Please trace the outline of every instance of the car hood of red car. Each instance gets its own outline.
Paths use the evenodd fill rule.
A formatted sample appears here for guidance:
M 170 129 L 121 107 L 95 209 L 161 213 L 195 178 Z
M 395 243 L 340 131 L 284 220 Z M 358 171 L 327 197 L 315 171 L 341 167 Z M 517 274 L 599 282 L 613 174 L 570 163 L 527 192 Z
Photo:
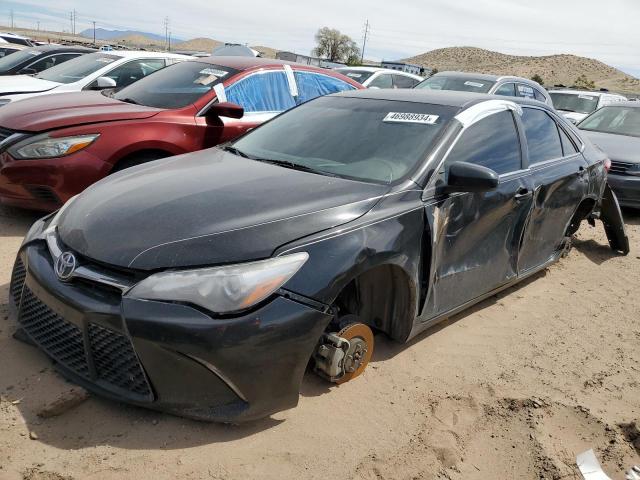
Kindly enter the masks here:
M 78 92 L 55 94 L 35 97 L 12 102 L 0 108 L 0 126 L 9 129 L 28 132 L 39 132 L 79 125 L 124 120 L 144 119 L 154 116 L 163 110 L 159 109 L 120 101 L 104 95 L 100 92 Z

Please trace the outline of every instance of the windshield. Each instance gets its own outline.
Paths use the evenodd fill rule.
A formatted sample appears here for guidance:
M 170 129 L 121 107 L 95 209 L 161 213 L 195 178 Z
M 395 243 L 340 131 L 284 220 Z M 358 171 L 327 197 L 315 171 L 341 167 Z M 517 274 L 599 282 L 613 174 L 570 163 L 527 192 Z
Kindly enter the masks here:
M 597 111 L 582 121 L 578 126 L 580 129 L 585 130 L 630 136 L 640 137 L 640 107 L 606 106 Z
M 34 49 L 27 49 L 25 50 L 17 51 L 0 59 L 0 72 L 4 72 L 9 70 L 15 67 L 24 62 L 34 58 L 42 53 L 41 51 Z
M 187 61 L 172 65 L 149 76 L 119 91 L 113 98 L 151 107 L 170 109 L 182 108 L 193 103 L 212 90 L 214 86 L 237 72 L 237 70 L 204 62 Z
M 36 76 L 36 78 L 59 83 L 68 84 L 78 81 L 99 70 L 122 57 L 118 56 L 101 53 L 93 53 L 91 54 L 83 55 L 53 67 L 42 72 Z
M 373 75 L 374 72 L 363 71 L 355 69 L 337 69 L 338 72 L 344 75 L 361 84 L 362 84 Z
M 566 93 L 550 92 L 554 108 L 557 110 L 561 110 L 575 113 L 588 114 L 592 113 L 597 109 L 599 98 L 599 96 L 595 95 L 572 93 Z
M 490 80 L 476 79 L 465 77 L 443 76 L 433 76 L 418 84 L 415 88 L 422 88 L 436 90 L 447 90 L 471 92 L 482 93 L 488 93 L 495 83 L 496 82 Z
M 283 164 L 288 167 L 314 171 L 323 174 L 379 183 L 392 183 L 407 176 L 424 160 L 438 135 L 456 112 L 455 107 L 408 102 L 341 97 L 322 97 L 289 111 L 251 132 L 233 144 L 231 151 L 255 159 Z

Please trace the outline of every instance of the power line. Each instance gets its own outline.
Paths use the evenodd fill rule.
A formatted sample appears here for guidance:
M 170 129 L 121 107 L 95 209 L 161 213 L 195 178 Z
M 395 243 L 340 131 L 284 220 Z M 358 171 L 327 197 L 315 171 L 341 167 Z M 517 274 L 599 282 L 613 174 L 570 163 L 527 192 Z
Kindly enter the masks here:
M 370 32 L 370 25 L 368 20 L 367 18 L 364 29 L 364 34 L 362 50 L 361 55 L 361 63 L 365 62 L 364 61 L 365 50 L 366 46 L 367 38 Z

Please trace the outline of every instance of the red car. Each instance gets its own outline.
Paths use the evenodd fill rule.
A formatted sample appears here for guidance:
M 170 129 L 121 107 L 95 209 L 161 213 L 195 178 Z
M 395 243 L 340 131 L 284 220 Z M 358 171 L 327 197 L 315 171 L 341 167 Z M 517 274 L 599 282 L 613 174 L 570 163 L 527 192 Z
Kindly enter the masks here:
M 8 205 L 47 211 L 55 210 L 68 199 L 112 172 L 152 160 L 211 147 L 232 139 L 284 111 L 315 97 L 340 91 L 363 88 L 357 83 L 334 71 L 277 60 L 243 57 L 210 57 L 179 63 L 156 72 L 119 91 L 69 93 L 22 100 L 0 107 L 0 202 Z

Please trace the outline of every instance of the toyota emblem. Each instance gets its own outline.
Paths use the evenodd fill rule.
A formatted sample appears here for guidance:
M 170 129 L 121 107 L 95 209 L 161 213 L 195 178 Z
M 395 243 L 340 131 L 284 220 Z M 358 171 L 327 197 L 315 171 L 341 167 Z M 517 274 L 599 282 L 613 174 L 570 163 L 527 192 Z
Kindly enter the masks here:
M 55 266 L 55 270 L 56 274 L 60 280 L 67 280 L 71 278 L 77 266 L 77 260 L 73 253 L 69 252 L 65 252 L 60 255 L 56 261 Z

